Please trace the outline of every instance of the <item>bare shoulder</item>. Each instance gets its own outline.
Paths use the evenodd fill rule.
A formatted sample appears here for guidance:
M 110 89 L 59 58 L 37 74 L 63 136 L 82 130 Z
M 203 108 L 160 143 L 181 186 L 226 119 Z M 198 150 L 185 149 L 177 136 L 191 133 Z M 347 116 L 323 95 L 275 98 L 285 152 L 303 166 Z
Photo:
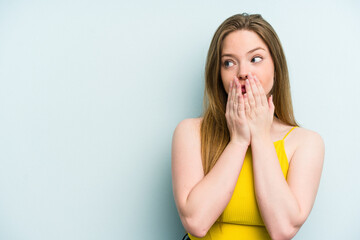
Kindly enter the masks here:
M 189 161 L 189 157 L 191 156 L 191 159 L 194 160 L 194 156 L 196 156 L 197 161 L 200 157 L 200 163 L 201 165 L 201 160 L 200 156 L 201 152 L 201 139 L 200 134 L 201 118 L 189 118 L 181 121 L 176 127 L 173 134 L 172 141 L 172 159 L 173 165 L 177 165 L 181 160 L 181 162 L 185 161 Z M 192 161 L 192 165 L 193 164 L 199 165 L 199 163 Z
M 318 147 L 324 147 L 324 141 L 321 135 L 315 131 L 308 129 L 300 127 L 297 128 L 293 130 L 295 131 L 296 129 L 296 133 L 294 133 L 298 144 L 297 145 L 297 149 L 302 146 L 307 145 L 315 145 Z
M 174 199 L 181 219 L 184 223 L 186 214 L 185 207 L 186 200 L 190 192 L 194 187 L 204 176 L 204 175 L 201 157 L 201 142 L 199 129 L 200 127 L 201 119 L 193 118 L 185 119 L 180 122 L 175 129 L 172 140 L 171 159 L 172 179 Z
M 296 155 L 303 151 L 323 151 L 324 147 L 324 142 L 320 134 L 312 130 L 301 127 L 296 127 L 282 123 L 277 125 L 277 127 L 273 139 L 275 140 L 280 139 L 285 137 L 284 144 L 286 154 L 288 157 L 289 163 L 291 163 Z
M 298 224 L 300 227 L 305 221 L 309 215 L 314 203 L 318 189 L 322 172 L 324 159 L 324 152 L 325 148 L 324 141 L 320 134 L 314 131 L 299 127 L 294 129 L 294 137 L 296 137 L 297 146 L 295 152 L 292 157 L 287 176 L 287 182 L 298 203 L 301 210 Z
M 325 144 L 323 139 L 321 135 L 315 131 L 308 129 L 300 127 L 293 129 L 294 132 L 293 137 L 293 141 L 296 142 L 295 147 L 296 145 L 294 152 L 292 161 L 295 159 L 300 159 L 298 158 L 305 157 L 310 158 L 309 154 L 310 156 L 311 154 L 311 159 L 316 160 L 321 162 L 324 160 Z
M 202 118 L 187 118 L 189 119 L 185 119 L 178 123 L 177 127 L 175 129 L 173 137 L 176 135 L 174 134 L 178 135 L 189 134 L 195 136 L 199 134 L 201 123 Z

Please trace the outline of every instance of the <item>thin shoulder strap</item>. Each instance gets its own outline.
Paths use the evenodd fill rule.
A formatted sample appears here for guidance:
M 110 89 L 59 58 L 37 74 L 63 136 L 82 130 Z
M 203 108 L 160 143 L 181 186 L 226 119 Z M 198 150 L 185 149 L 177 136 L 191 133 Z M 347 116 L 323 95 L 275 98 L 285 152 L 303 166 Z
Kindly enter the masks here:
M 282 140 L 284 140 L 288 135 L 294 128 L 295 128 L 299 126 L 294 126 L 284 137 Z

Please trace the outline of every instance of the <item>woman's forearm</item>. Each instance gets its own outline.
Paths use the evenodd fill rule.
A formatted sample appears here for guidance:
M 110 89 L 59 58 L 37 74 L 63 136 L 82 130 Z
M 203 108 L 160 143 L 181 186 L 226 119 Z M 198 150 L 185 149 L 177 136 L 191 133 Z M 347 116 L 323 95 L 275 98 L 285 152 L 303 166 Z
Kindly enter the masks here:
M 191 191 L 188 196 L 186 203 L 186 212 L 190 213 L 187 219 L 189 224 L 200 236 L 204 236 L 225 209 L 231 198 L 239 176 L 243 163 L 248 146 L 240 145 L 236 143 L 230 142 L 225 149 L 212 169 Z
M 300 208 L 296 198 L 292 193 L 287 183 L 280 166 L 276 151 L 269 135 L 264 137 L 256 137 L 252 139 L 251 144 L 253 163 L 254 178 L 255 192 L 260 212 L 263 220 L 270 235 L 274 239 L 290 239 L 298 230 L 299 226 L 297 226 L 300 221 Z

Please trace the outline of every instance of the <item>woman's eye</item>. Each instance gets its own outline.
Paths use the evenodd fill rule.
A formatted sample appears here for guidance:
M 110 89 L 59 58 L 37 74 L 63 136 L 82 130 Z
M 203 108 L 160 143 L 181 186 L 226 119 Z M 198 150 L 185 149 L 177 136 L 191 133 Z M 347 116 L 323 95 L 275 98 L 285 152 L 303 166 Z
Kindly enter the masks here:
M 229 67 L 233 66 L 233 63 L 232 62 L 227 60 L 227 61 L 224 62 L 225 67 Z
M 259 62 L 263 59 L 262 58 L 258 56 L 253 58 L 252 58 L 251 62 L 257 63 L 255 62 Z

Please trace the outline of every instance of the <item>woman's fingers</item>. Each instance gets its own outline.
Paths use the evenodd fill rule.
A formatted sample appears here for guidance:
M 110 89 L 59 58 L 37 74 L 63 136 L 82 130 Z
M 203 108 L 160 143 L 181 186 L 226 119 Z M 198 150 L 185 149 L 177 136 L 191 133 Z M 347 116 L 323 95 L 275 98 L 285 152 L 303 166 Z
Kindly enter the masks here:
M 236 79 L 235 76 L 233 80 L 231 80 L 230 85 L 228 96 L 227 107 L 226 105 L 227 110 L 226 110 L 230 119 L 233 119 L 235 116 L 236 111 L 235 106 L 237 104 L 236 101 L 237 96 L 236 95 L 237 88 L 236 83 Z
M 243 96 L 244 104 L 244 109 L 246 113 L 250 113 L 251 108 L 249 102 L 248 87 L 246 87 L 246 92 Z
M 228 98 L 226 106 L 226 112 L 230 118 L 231 119 L 233 119 L 237 117 L 245 117 L 245 111 L 246 109 L 250 110 L 250 107 L 247 101 L 248 106 L 246 108 L 246 97 L 243 96 L 241 92 L 241 86 L 239 81 L 235 76 L 233 80 L 230 81 L 229 85 Z
M 239 88 L 239 84 L 236 78 L 234 77 L 235 86 L 235 90 L 234 99 L 233 108 L 234 114 L 236 114 L 238 110 L 238 98 Z
M 228 96 L 226 107 L 226 113 L 229 113 L 230 109 L 230 102 L 232 89 L 233 83 L 233 81 L 230 81 L 229 85 Z
M 246 79 L 245 84 L 246 91 L 245 108 L 246 111 L 250 111 L 251 109 L 255 108 L 256 104 L 255 106 L 255 100 L 253 96 L 250 84 L 249 79 Z
M 262 104 L 260 95 L 257 85 L 256 85 L 254 76 L 250 73 L 249 75 L 249 79 L 251 88 L 251 93 L 252 95 L 256 106 L 261 106 Z
M 234 78 L 233 83 L 232 91 L 231 95 L 232 93 L 231 100 L 231 105 L 232 109 L 230 110 L 233 110 L 233 105 L 235 101 L 236 93 L 236 82 Z
M 245 113 L 245 104 L 244 97 L 240 91 L 239 98 L 239 103 L 238 114 L 241 118 L 241 116 L 246 116 L 244 115 Z
M 260 95 L 261 104 L 264 106 L 266 106 L 267 102 L 267 98 L 264 90 L 259 80 L 256 76 L 254 76 L 255 82 L 256 85 Z

